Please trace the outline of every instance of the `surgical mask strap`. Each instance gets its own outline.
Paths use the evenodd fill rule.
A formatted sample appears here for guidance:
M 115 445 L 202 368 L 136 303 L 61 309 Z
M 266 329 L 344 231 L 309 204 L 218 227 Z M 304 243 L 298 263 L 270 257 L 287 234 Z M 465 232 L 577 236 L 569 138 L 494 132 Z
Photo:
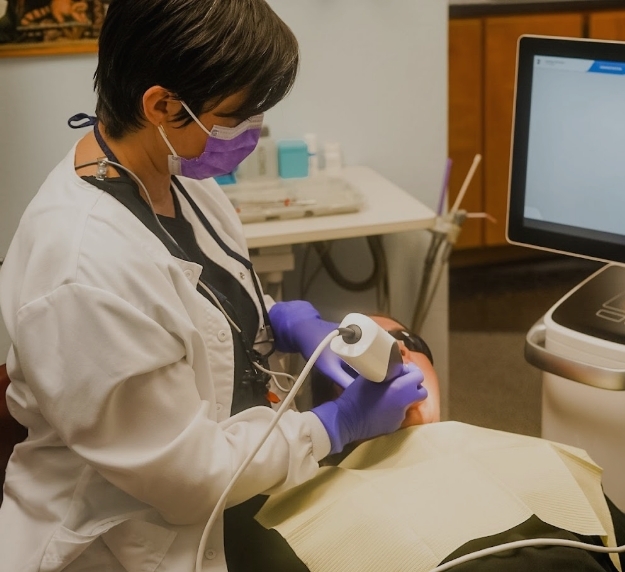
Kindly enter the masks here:
M 164 141 L 174 157 L 178 157 L 178 155 L 170 142 L 162 125 L 163 124 L 159 124 L 158 129 Z
M 193 113 L 189 107 L 184 101 L 180 101 L 181 104 L 189 114 L 201 128 L 208 136 L 211 136 L 211 131 L 207 129 L 195 114 Z
M 256 128 L 260 129 L 262 127 L 264 114 L 259 114 L 247 119 L 235 127 L 226 127 L 215 124 L 211 130 L 205 127 L 198 117 L 194 114 L 186 103 L 181 100 L 180 103 L 189 114 L 200 127 L 209 137 L 228 138 L 238 135 L 250 128 Z M 225 133 L 229 133 L 229 137 L 222 137 Z

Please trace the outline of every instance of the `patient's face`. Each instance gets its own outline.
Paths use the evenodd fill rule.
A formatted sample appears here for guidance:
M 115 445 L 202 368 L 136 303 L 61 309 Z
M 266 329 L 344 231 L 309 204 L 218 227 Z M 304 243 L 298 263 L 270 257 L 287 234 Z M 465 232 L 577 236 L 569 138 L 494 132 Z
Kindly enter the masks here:
M 432 423 L 440 421 L 440 395 L 438 378 L 435 369 L 424 354 L 408 351 L 402 342 L 398 342 L 405 363 L 414 363 L 422 372 L 424 376 L 423 386 L 428 390 L 428 397 L 423 401 L 414 404 L 408 408 L 402 428 L 417 425 Z M 315 380 L 312 384 L 313 398 L 313 406 L 319 405 L 329 400 L 335 399 L 342 393 L 343 389 L 318 371 L 313 370 L 312 374 Z M 404 329 L 401 324 L 387 317 L 371 316 L 373 320 L 385 330 Z
M 439 384 L 436 372 L 428 359 L 424 354 L 408 351 L 402 342 L 399 343 L 404 363 L 414 363 L 422 372 L 424 376 L 424 386 L 428 391 L 428 397 L 424 401 L 418 402 L 408 408 L 402 427 L 406 427 L 436 422 L 440 421 L 440 397 Z M 371 318 L 384 329 L 388 330 L 402 328 L 402 325 L 390 318 L 379 316 L 372 316 Z

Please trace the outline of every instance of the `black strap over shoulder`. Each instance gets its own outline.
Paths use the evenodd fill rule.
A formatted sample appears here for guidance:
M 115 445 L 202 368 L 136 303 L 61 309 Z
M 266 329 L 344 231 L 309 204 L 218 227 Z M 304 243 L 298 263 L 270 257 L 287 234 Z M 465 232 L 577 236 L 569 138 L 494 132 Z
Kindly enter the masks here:
M 253 267 L 251 261 L 247 259 L 232 249 L 226 244 L 213 227 L 197 204 L 193 200 L 178 178 L 174 176 L 172 179 L 177 188 L 189 203 L 198 218 L 214 240 L 227 255 L 236 260 L 246 267 L 248 270 L 252 271 Z
M 191 197 L 180 181 L 174 176 L 172 179 L 177 188 L 185 198 L 204 227 L 211 236 L 228 256 L 241 263 L 251 274 L 253 283 L 261 308 L 263 314 L 263 318 L 268 338 L 268 342 L 272 344 L 272 349 L 266 357 L 274 352 L 273 345 L 274 339 L 270 321 L 263 297 L 262 291 L 253 267 L 252 262 L 230 248 L 219 235 L 199 207 Z
M 97 117 L 84 113 L 78 113 L 68 119 L 68 126 L 73 129 L 79 129 L 94 126 L 97 121 Z
M 231 413 L 234 414 L 250 407 L 259 405 L 268 406 L 267 395 L 267 384 L 269 377 L 255 367 L 254 362 L 260 363 L 268 369 L 267 356 L 260 355 L 254 348 L 253 341 L 246 333 L 244 323 L 239 317 L 236 309 L 225 294 L 211 284 L 208 268 L 212 262 L 207 259 L 203 265 L 202 283 L 208 288 L 232 321 L 238 324 L 240 331 L 235 330 L 231 325 L 234 346 L 235 368 L 235 381 Z M 186 261 L 195 262 L 190 257 L 166 231 L 159 223 L 149 206 L 142 198 L 134 181 L 127 176 L 102 180 L 92 176 L 82 178 L 115 198 L 139 219 L 162 243 L 172 256 Z M 215 301 L 198 285 L 198 291 L 214 305 Z M 250 306 L 254 307 L 250 297 Z
M 110 195 L 127 208 L 131 212 L 160 240 L 170 253 L 171 255 L 184 260 L 189 261 L 188 256 L 178 245 L 164 230 L 158 223 L 155 216 L 140 195 L 137 187 L 128 177 L 124 177 L 100 180 L 94 176 L 82 177 L 89 183 Z

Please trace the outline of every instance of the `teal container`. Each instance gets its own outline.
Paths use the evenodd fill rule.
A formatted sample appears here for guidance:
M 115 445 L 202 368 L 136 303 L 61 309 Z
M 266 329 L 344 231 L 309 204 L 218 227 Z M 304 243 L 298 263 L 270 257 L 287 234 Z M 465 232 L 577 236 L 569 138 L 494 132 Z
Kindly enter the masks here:
M 230 173 L 225 175 L 214 177 L 215 181 L 221 186 L 227 185 L 236 184 L 236 178 L 234 173 Z
M 278 164 L 279 176 L 284 179 L 295 178 L 303 178 L 308 177 L 309 159 L 308 148 L 306 142 L 302 140 L 282 140 L 277 143 L 278 155 Z

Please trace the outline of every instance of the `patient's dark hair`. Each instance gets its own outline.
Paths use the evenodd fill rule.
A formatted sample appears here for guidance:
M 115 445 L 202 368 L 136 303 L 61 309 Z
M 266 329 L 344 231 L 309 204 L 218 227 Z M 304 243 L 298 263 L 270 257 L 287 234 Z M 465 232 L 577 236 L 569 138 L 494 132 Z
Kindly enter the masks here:
M 170 91 L 189 106 L 196 115 L 210 111 L 226 98 L 243 90 L 246 95 L 242 104 L 231 116 L 243 119 L 270 109 L 288 94 L 296 77 L 299 60 L 297 40 L 289 28 L 275 13 L 264 0 L 113 0 L 109 6 L 99 39 L 99 59 L 94 81 L 97 97 L 96 115 L 103 122 L 110 137 L 117 139 L 143 126 L 142 96 L 150 87 L 158 85 Z M 179 119 L 190 123 L 190 117 L 183 109 Z

